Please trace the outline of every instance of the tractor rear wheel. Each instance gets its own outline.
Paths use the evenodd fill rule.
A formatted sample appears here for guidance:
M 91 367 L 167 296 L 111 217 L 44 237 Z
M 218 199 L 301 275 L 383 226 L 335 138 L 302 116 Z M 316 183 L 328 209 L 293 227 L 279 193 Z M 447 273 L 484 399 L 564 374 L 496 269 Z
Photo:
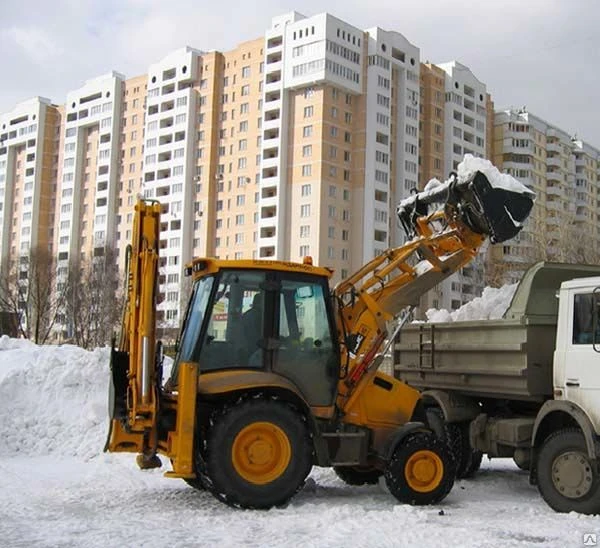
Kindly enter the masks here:
M 454 459 L 447 444 L 439 439 L 432 432 L 416 432 L 403 439 L 396 449 L 385 471 L 386 484 L 391 493 L 401 502 L 416 505 L 426 505 L 438 503 L 447 496 L 453 486 L 455 474 L 455 468 Z
M 381 470 L 368 466 L 334 466 L 333 468 L 337 476 L 348 485 L 356 486 L 367 485 L 373 485 L 378 483 L 379 479 L 383 474 Z
M 209 434 L 206 463 L 206 472 L 209 480 L 206 485 L 215 497 L 229 505 L 246 508 L 266 509 L 286 503 L 303 485 L 312 465 L 312 444 L 302 416 L 285 404 L 269 400 L 250 400 L 227 409 L 216 420 Z

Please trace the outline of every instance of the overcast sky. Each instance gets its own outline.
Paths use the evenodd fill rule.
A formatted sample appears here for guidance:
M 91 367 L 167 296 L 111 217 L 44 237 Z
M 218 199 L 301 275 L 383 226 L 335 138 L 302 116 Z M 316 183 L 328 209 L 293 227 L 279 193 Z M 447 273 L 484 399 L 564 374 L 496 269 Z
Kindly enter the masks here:
M 203 50 L 227 51 L 243 41 L 260 37 L 270 25 L 271 17 L 295 10 L 308 16 L 326 11 L 362 29 L 376 26 L 400 32 L 421 50 L 421 60 L 436 63 L 457 60 L 471 68 L 476 77 L 487 85 L 497 108 L 525 106 L 531 112 L 600 149 L 600 0 L 314 0 L 217 1 L 195 0 L 40 0 L 0 0 L 0 48 L 3 74 L 0 78 L 0 112 L 11 110 L 16 103 L 37 95 L 48 97 L 56 103 L 64 103 L 67 91 L 80 87 L 85 80 L 115 70 L 130 77 L 146 73 L 149 66 L 174 49 L 187 45 Z

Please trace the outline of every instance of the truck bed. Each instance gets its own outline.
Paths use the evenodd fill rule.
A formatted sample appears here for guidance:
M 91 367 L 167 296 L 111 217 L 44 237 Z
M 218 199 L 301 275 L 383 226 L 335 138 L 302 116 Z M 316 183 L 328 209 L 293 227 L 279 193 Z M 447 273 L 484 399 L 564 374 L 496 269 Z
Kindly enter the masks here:
M 475 396 L 527 400 L 545 400 L 552 394 L 552 362 L 556 328 L 555 323 L 535 324 L 513 320 L 494 320 L 427 324 L 413 324 L 403 329 L 394 347 L 395 375 L 411 385 L 421 389 L 438 388 Z
M 556 340 L 556 325 L 558 310 L 557 291 L 564 280 L 600 275 L 600 265 L 576 265 L 541 262 L 532 266 L 524 275 L 516 291 L 510 306 L 501 320 L 489 320 L 461 322 L 409 324 L 403 328 L 395 341 L 393 357 L 395 376 L 420 389 L 440 389 L 485 398 L 543 401 L 551 396 L 553 388 L 552 369 L 553 354 Z

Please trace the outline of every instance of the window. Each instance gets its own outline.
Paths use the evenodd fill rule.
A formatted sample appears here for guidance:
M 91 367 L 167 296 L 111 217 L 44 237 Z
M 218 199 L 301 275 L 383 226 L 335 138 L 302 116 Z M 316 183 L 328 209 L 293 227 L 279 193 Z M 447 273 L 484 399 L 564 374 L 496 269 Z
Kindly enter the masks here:
M 239 130 L 240 132 L 244 132 L 248 131 L 248 121 L 241 121 L 239 125 Z
M 241 87 L 241 95 L 244 96 L 248 96 L 250 93 L 250 88 L 249 84 L 247 84 Z
M 304 145 L 302 151 L 302 155 L 303 157 L 307 157 L 312 155 L 312 145 Z
M 307 176 L 311 176 L 312 173 L 311 166 L 310 164 L 306 165 L 303 165 L 302 168 L 302 176 L 309 177 Z
M 304 126 L 303 129 L 303 137 L 311 137 L 313 133 L 313 126 L 311 125 L 307 126 Z
M 235 223 L 237 226 L 244 225 L 245 220 L 245 216 L 242 214 L 237 214 L 235 218 Z
M 573 344 L 597 344 L 600 340 L 600 306 L 598 306 L 598 300 L 594 298 L 594 294 L 577 294 L 574 296 L 573 335 L 572 340 Z M 594 308 L 596 312 L 596 316 L 594 319 Z
M 310 255 L 310 246 L 308 245 L 301 245 L 299 249 L 299 254 L 301 257 L 305 256 Z
M 301 187 L 301 194 L 303 197 L 308 196 L 311 194 L 311 185 L 309 184 L 303 184 Z
M 305 238 L 310 236 L 310 225 L 301 225 L 300 228 L 300 236 L 301 238 Z
M 303 204 L 302 206 L 301 204 L 300 216 L 303 217 L 309 217 L 310 215 L 310 204 Z
M 245 195 L 241 194 L 236 196 L 236 204 L 237 206 L 241 206 L 245 205 Z
M 249 111 L 249 103 L 242 103 L 240 107 L 240 114 L 247 114 Z
M 314 113 L 314 107 L 312 106 L 307 106 L 305 107 L 304 108 L 304 118 L 312 117 Z
M 242 69 L 242 77 L 245 78 L 250 77 L 250 66 L 244 66 Z

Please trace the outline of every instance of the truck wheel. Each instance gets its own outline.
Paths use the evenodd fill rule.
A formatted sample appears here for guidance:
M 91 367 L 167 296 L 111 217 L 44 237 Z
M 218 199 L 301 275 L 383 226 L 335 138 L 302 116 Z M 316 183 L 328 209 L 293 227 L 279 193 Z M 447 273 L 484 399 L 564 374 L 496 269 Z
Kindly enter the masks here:
M 416 505 L 434 504 L 445 498 L 450 491 L 454 483 L 455 471 L 454 459 L 447 445 L 430 432 L 418 432 L 405 437 L 396 449 L 384 473 L 386 484 L 391 493 L 401 502 Z
M 567 512 L 574 511 L 584 514 L 600 514 L 600 479 L 595 469 L 595 464 L 588 455 L 584 436 L 580 430 L 573 428 L 556 431 L 544 441 L 538 456 L 537 470 L 538 488 L 542 496 L 548 505 L 558 512 Z
M 337 476 L 348 485 L 358 486 L 365 485 L 372 485 L 377 484 L 379 479 L 384 474 L 381 470 L 368 466 L 335 466 L 333 468 Z
M 206 464 L 206 470 L 209 481 L 205 483 L 215 497 L 229 505 L 238 507 L 264 509 L 286 503 L 303 485 L 312 465 L 312 443 L 302 417 L 287 405 L 270 400 L 250 400 L 228 409 L 217 419 L 209 434 Z
M 463 457 L 463 449 L 464 443 L 462 430 L 456 423 L 446 423 L 442 410 L 436 407 L 431 407 L 426 410 L 426 415 L 430 429 L 435 433 L 437 437 L 448 445 L 457 466 L 457 478 L 458 474 Z
M 459 479 L 467 479 L 473 477 L 479 469 L 481 465 L 483 454 L 481 451 L 473 449 L 471 446 L 469 436 L 469 423 L 464 423 L 459 426 L 461 433 L 461 438 L 462 444 L 460 461 L 457 462 L 457 473 L 456 477 Z

